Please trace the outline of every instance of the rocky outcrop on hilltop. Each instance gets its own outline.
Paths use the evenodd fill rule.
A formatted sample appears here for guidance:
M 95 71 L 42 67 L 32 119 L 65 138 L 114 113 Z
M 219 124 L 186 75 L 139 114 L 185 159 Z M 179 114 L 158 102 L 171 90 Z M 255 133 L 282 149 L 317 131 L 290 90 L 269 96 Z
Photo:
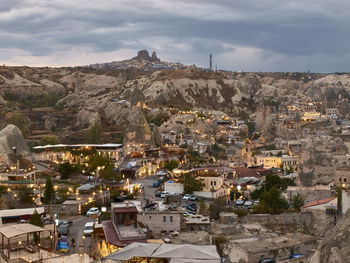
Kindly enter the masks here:
M 322 242 L 312 257 L 309 263 L 346 263 L 350 262 L 350 211 L 348 211 L 336 225 L 331 229 L 329 231 L 326 235 L 326 238 Z
M 160 60 L 157 56 L 155 51 L 153 51 L 152 56 L 149 56 L 149 54 L 147 50 L 140 50 L 139 52 L 138 50 L 138 55 L 135 57 L 131 59 L 134 60 L 143 61 L 141 60 L 156 62 L 160 62 Z
M 4 163 L 8 165 L 11 164 L 11 160 L 13 155 L 19 155 L 25 158 L 26 158 L 30 159 L 31 153 L 29 148 L 27 144 L 24 139 L 24 138 L 20 129 L 15 126 L 10 124 L 0 131 L 0 160 L 4 162 Z
M 333 181 L 335 174 L 335 170 L 339 167 L 346 165 L 349 165 L 348 151 L 344 143 L 340 138 L 336 138 L 329 136 L 322 136 L 317 135 L 313 136 L 310 136 L 303 145 L 300 156 L 299 165 L 300 182 L 305 186 L 313 186 L 319 184 L 328 184 Z

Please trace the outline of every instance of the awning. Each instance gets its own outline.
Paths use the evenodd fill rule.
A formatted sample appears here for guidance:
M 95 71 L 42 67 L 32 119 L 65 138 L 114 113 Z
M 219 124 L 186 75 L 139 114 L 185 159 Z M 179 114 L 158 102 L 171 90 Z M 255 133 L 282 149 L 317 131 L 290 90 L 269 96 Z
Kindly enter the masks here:
M 45 208 L 43 207 L 37 207 L 35 208 L 14 209 L 10 209 L 2 210 L 0 212 L 0 218 L 13 217 L 17 217 L 27 215 L 33 215 L 35 210 L 36 210 L 39 215 L 43 214 L 45 212 Z
M 157 258 L 183 259 L 190 259 L 207 260 L 209 259 L 220 260 L 220 257 L 217 252 L 215 246 L 207 245 L 198 245 L 182 244 L 176 245 L 178 244 L 162 244 L 152 256 L 152 257 Z
M 79 191 L 87 191 L 92 189 L 96 187 L 95 186 L 90 184 L 85 184 L 83 185 L 82 185 L 76 189 Z
M 153 244 L 145 243 L 145 244 L 134 242 L 126 247 L 104 258 L 106 259 L 113 260 L 128 260 L 134 257 L 161 258 L 165 258 L 170 259 L 172 263 L 179 263 L 190 262 L 197 263 L 201 262 L 208 263 L 220 263 L 220 257 L 216 250 L 216 246 L 212 245 L 201 245 L 179 244 Z
M 72 147 L 90 147 L 107 148 L 118 148 L 122 146 L 122 144 L 106 143 L 108 144 L 75 144 L 71 145 L 67 144 L 46 145 L 42 146 L 36 146 L 32 148 L 34 149 L 40 149 L 55 148 Z
M 219 260 L 205 260 L 189 259 L 172 259 L 171 258 L 170 263 L 219 263 L 222 262 L 218 259 Z
M 128 260 L 134 257 L 151 257 L 154 252 L 161 244 L 140 243 L 133 243 L 128 246 L 112 254 L 105 257 L 106 259 L 117 260 Z
M 10 238 L 25 234 L 37 232 L 41 232 L 48 231 L 50 230 L 41 227 L 26 223 L 22 224 L 20 224 L 5 226 L 0 227 L 0 234 L 4 235 L 6 238 Z

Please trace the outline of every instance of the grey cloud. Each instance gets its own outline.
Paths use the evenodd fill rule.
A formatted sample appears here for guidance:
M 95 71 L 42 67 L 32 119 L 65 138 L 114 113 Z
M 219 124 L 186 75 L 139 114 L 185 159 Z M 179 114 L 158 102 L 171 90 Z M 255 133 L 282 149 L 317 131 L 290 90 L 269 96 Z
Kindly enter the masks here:
M 343 59 L 348 57 L 348 47 L 350 43 L 350 20 L 347 15 L 350 5 L 347 1 L 338 1 L 336 6 L 332 0 L 324 1 L 310 0 L 306 1 L 254 0 L 249 1 L 239 0 L 222 0 L 218 1 L 204 0 L 179 1 L 163 0 L 152 0 L 136 1 L 131 5 L 129 1 L 86 1 L 80 0 L 72 1 L 66 0 L 43 1 L 26 0 L 21 1 L 0 1 L 0 48 L 21 50 L 33 56 L 32 64 L 40 64 L 53 58 L 64 51 L 85 50 L 93 52 L 95 58 L 100 54 L 112 53 L 120 50 L 141 49 L 146 48 L 157 51 L 160 57 L 186 63 L 207 66 L 208 54 L 213 53 L 219 65 L 226 69 L 236 69 L 242 66 L 244 70 L 281 71 L 304 71 L 306 67 L 316 71 L 349 71 L 350 60 Z M 17 62 L 6 56 L 0 51 L 0 62 L 6 61 Z M 71 65 L 77 60 L 65 62 Z M 13 59 L 19 59 L 14 54 Z

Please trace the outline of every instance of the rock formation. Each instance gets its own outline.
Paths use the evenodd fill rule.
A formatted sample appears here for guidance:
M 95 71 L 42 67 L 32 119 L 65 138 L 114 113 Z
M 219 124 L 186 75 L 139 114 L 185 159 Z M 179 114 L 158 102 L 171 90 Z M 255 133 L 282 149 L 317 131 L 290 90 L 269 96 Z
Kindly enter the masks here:
M 128 143 L 137 144 L 153 144 L 152 137 L 152 133 L 147 121 L 144 115 L 138 108 L 134 107 L 131 110 L 129 117 L 129 122 L 126 128 L 124 142 L 124 144 L 130 144 Z
M 29 148 L 23 137 L 21 130 L 15 126 L 10 124 L 0 131 L 0 160 L 4 162 L 7 166 L 11 164 L 10 159 L 14 159 L 9 157 L 14 155 L 20 155 L 25 158 L 30 159 L 31 153 Z
M 305 186 L 313 186 L 317 184 L 328 184 L 332 182 L 334 178 L 336 168 L 349 164 L 349 159 L 347 155 L 348 151 L 343 141 L 339 138 L 335 138 L 328 136 L 319 136 L 314 135 L 309 137 L 302 147 L 299 162 L 299 171 L 301 183 Z
M 346 263 L 350 262 L 350 211 L 348 211 L 336 225 L 331 229 L 329 231 L 326 235 L 325 239 L 319 246 L 315 253 L 311 258 L 310 263 Z

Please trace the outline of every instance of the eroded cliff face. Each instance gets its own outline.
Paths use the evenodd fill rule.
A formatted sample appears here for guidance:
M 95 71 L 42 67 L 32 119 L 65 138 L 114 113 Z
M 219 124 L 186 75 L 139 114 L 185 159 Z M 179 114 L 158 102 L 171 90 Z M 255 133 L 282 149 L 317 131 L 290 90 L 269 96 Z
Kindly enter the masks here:
M 350 211 L 348 211 L 342 218 L 334 227 L 330 229 L 326 235 L 326 237 L 321 243 L 315 253 L 312 257 L 310 261 L 312 263 L 346 263 L 350 262 Z
M 180 108 L 189 107 L 196 107 L 209 108 L 225 112 L 229 114 L 251 114 L 256 112 L 258 105 L 266 100 L 280 100 L 286 98 L 306 98 L 331 100 L 350 97 L 350 80 L 349 75 L 338 75 L 274 73 L 205 72 L 198 69 L 177 69 L 153 71 L 143 71 L 139 69 L 113 70 L 95 70 L 83 68 L 54 68 L 0 67 L 0 108 L 6 112 L 20 111 L 25 117 L 28 130 L 38 130 L 42 135 L 42 130 L 59 137 L 66 138 L 72 136 L 83 137 L 81 132 L 87 129 L 96 122 L 101 123 L 105 129 L 115 129 L 123 133 L 129 124 L 129 114 L 133 115 L 133 107 L 146 105 L 152 107 L 172 106 Z M 273 130 L 273 126 L 267 114 L 261 126 L 267 130 Z M 341 115 L 345 116 L 350 113 L 350 108 L 347 102 L 340 109 Z M 136 105 L 135 97 L 142 97 L 141 105 Z M 35 134 L 29 134 L 29 139 L 36 139 Z
M 349 159 L 347 155 L 348 151 L 344 143 L 340 138 L 336 138 L 329 136 L 314 135 L 309 137 L 303 145 L 300 156 L 299 165 L 299 170 L 301 183 L 305 186 L 312 186 L 318 184 L 329 184 L 334 180 L 335 174 L 335 170 L 338 168 L 349 164 Z

